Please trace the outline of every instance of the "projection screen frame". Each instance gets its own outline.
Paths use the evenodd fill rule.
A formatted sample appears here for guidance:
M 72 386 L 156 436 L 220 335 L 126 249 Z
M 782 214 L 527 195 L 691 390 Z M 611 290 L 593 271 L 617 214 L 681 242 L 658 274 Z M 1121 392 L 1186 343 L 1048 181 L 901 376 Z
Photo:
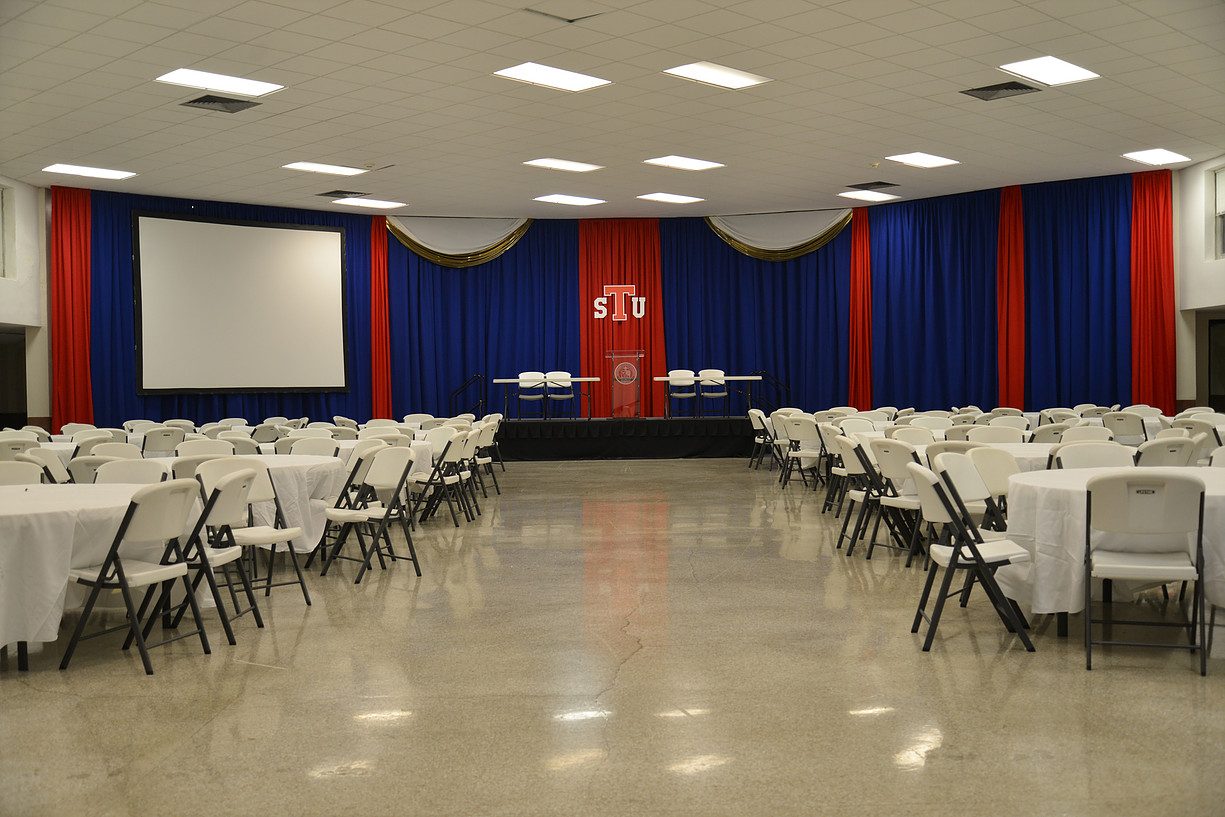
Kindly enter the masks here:
M 351 392 L 349 365 L 349 329 L 348 298 L 347 232 L 344 226 L 317 225 L 249 220 L 133 209 L 130 214 L 132 235 L 132 271 L 136 381 L 136 394 L 143 396 L 158 396 L 216 394 L 266 394 L 327 393 L 342 394 Z M 162 388 L 146 387 L 144 379 L 144 321 L 141 280 L 140 218 L 208 223 L 232 226 L 338 233 L 340 238 L 339 276 L 343 386 L 201 387 L 170 387 Z

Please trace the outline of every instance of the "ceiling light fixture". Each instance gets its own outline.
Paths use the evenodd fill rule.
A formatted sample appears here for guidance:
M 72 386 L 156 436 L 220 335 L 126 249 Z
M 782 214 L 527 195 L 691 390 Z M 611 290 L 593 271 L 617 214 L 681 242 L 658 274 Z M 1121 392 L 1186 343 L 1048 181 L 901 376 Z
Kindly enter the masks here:
M 1123 154 L 1122 156 L 1131 160 L 1153 166 L 1158 166 L 1190 161 L 1190 158 L 1174 152 L 1163 149 L 1150 149 Z
M 390 209 L 407 206 L 405 202 L 399 202 L 366 198 L 347 197 L 333 200 L 332 204 L 348 205 L 376 209 Z
M 181 68 L 155 78 L 159 82 L 214 91 L 240 94 L 246 96 L 262 96 L 283 89 L 283 85 L 183 68 Z
M 900 198 L 900 196 L 868 190 L 856 190 L 838 193 L 838 195 L 843 197 L 874 202 L 881 202 Z
M 121 180 L 133 177 L 138 174 L 132 172 L 66 164 L 54 164 L 43 168 L 43 172 L 48 172 L 114 180 Z
M 888 160 L 915 167 L 926 168 L 933 168 L 958 164 L 959 161 L 921 152 L 914 152 L 906 154 L 902 154 L 884 157 Z
M 588 172 L 604 168 L 603 166 L 574 161 L 550 158 L 543 158 L 522 162 L 525 165 L 572 172 Z
M 350 167 L 310 162 L 295 162 L 281 166 L 285 169 L 301 171 L 336 175 L 349 176 L 359 175 L 368 172 L 368 169 Z
M 553 203 L 577 206 L 586 206 L 604 203 L 606 201 L 600 199 L 560 194 L 551 194 L 544 196 L 537 197 L 533 200 L 549 203 Z
M 703 170 L 726 166 L 720 163 L 674 155 L 646 159 L 643 163 L 677 169 L 688 170 Z
M 1098 74 L 1081 67 L 1052 56 L 1046 56 L 999 66 L 1000 70 L 1050 86 L 1055 86 L 1099 78 Z
M 638 199 L 677 204 L 686 204 L 704 201 L 704 199 L 690 196 L 660 192 L 636 196 Z
M 730 89 L 740 89 L 757 85 L 771 81 L 770 78 L 704 61 L 679 66 L 665 70 L 664 73 L 714 86 Z
M 608 80 L 531 62 L 527 62 L 494 72 L 495 75 L 531 84 L 574 92 L 578 92 L 612 83 Z

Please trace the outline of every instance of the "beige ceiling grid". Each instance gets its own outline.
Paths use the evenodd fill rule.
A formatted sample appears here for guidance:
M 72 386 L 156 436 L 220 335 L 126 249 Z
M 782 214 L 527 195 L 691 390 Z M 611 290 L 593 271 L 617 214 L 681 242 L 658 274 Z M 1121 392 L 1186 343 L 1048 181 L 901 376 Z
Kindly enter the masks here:
M 846 185 L 883 179 L 900 185 L 891 192 L 914 198 L 1034 181 L 1129 172 L 1144 168 L 1119 156 L 1130 151 L 1163 146 L 1201 162 L 1225 152 L 1225 4 L 1219 0 L 1053 0 L 1044 3 L 1007 0 L 853 0 L 822 3 L 794 0 L 599 2 L 592 0 L 491 0 L 406 1 L 258 0 L 0 0 L 0 174 L 41 186 L 56 184 L 299 207 L 341 209 L 316 194 L 341 187 L 407 203 L 406 214 L 562 217 L 678 216 L 840 207 Z M 179 104 L 203 93 L 153 80 L 179 66 L 249 77 L 287 86 L 239 114 L 198 111 Z M 959 91 L 1013 79 L 995 66 L 1048 53 L 1089 68 L 1102 78 L 985 103 Z M 492 73 L 527 60 L 602 77 L 613 84 L 572 94 L 510 81 Z M 661 74 L 667 67 L 707 60 L 772 78 L 768 83 L 735 92 Z M 41 171 L 56 162 L 124 169 L 140 174 L 122 182 L 78 180 Z M 698 174 L 643 165 L 644 158 L 674 153 L 717 161 L 727 166 Z M 283 170 L 293 160 L 376 168 L 365 175 L 343 178 Z M 883 160 L 885 156 L 921 150 L 959 160 L 955 166 L 924 171 Z M 522 166 L 522 162 L 546 156 L 602 164 L 606 169 L 581 175 Z M 608 203 L 578 210 L 531 200 L 549 192 L 592 196 Z M 702 197 L 700 204 L 670 205 L 635 198 L 660 191 Z

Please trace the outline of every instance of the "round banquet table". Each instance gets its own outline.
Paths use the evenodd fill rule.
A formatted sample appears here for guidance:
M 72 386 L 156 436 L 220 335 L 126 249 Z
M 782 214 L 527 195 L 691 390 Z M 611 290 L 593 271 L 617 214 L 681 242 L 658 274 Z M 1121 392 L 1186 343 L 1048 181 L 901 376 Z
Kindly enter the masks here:
M 134 492 L 142 486 L 126 484 L 55 485 L 0 486 L 0 645 L 21 641 L 56 641 L 65 603 L 69 570 L 103 562 Z
M 1095 475 L 1120 472 L 1135 473 L 1170 471 L 1195 474 L 1205 482 L 1204 548 L 1205 556 L 1204 587 L 1208 602 L 1225 606 L 1225 468 L 1192 467 L 1175 469 L 1149 468 L 1095 468 L 1037 471 L 1011 476 L 1008 503 L 1008 538 L 1030 551 L 1033 560 L 1028 564 L 1003 566 L 996 573 L 997 580 L 1004 593 L 1035 614 L 1080 612 L 1084 606 L 1084 555 L 1086 484 Z M 1127 537 L 1112 537 L 1112 546 L 1126 549 Z

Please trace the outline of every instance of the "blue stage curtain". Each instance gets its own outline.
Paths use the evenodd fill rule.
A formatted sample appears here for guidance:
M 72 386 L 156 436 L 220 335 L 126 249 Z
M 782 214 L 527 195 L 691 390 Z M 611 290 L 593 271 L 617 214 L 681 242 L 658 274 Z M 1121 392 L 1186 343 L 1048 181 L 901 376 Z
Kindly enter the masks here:
M 730 375 L 746 375 L 758 371 L 768 372 L 791 389 L 776 396 L 768 386 L 762 386 L 767 409 L 775 400 L 811 411 L 845 403 L 847 393 L 849 284 L 851 229 L 845 229 L 824 247 L 793 260 L 780 262 L 761 261 L 741 254 L 717 237 L 700 218 L 660 220 L 661 266 L 665 314 L 664 329 L 668 368 L 720 368 Z M 730 405 L 736 415 L 747 411 L 742 395 Z
M 581 366 L 579 331 L 578 221 L 572 220 L 537 220 L 510 250 L 486 264 L 464 269 L 443 268 L 413 253 L 396 240 L 388 241 L 388 283 L 393 416 L 424 411 L 441 417 L 451 413 L 450 395 L 474 374 L 488 379 L 514 377 L 521 371 L 566 370 L 577 376 Z M 488 411 L 503 411 L 505 388 L 488 384 Z M 477 388 L 459 394 L 456 408 L 465 412 L 481 396 Z
M 945 197 L 871 207 L 870 228 L 873 317 L 873 395 L 875 404 L 932 409 L 971 404 L 995 406 L 998 392 L 996 273 L 998 235 L 999 189 Z
M 1025 241 L 1027 405 L 1034 409 L 1091 402 L 1106 405 L 1130 402 L 1131 379 L 1130 237 L 1132 204 L 1132 176 L 1117 176 L 1028 185 L 1023 187 Z
M 246 417 L 252 424 L 275 414 L 329 421 L 337 414 L 364 421 L 371 413 L 370 316 L 370 216 L 215 202 L 197 201 L 96 191 L 92 192 L 91 355 L 95 424 L 113 427 L 128 419 L 144 418 L 156 420 L 184 418 L 201 423 L 229 416 Z M 195 394 L 139 395 L 136 362 L 132 254 L 132 210 L 284 224 L 302 224 L 345 228 L 344 245 L 349 392 L 344 392 Z M 217 316 L 218 332 L 228 331 L 224 315 Z

